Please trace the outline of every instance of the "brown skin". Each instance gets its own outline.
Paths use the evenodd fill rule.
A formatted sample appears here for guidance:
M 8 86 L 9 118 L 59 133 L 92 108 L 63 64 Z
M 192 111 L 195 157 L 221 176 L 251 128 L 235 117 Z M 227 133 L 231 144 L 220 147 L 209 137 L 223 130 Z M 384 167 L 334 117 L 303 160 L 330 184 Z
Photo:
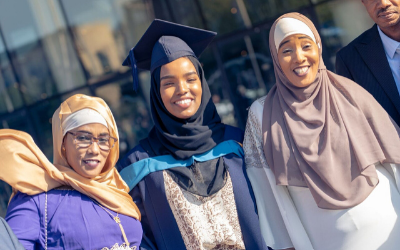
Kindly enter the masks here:
M 373 20 L 387 36 L 399 42 L 400 42 L 400 0 L 362 0 L 363 3 L 369 15 Z
M 313 83 L 315 79 L 318 72 L 319 62 L 319 50 L 317 44 L 309 37 L 305 35 L 301 34 L 296 34 L 290 36 L 286 38 L 282 41 L 278 50 L 278 57 L 279 63 L 285 75 L 292 84 L 297 87 L 306 87 Z M 306 70 L 302 72 L 297 71 L 300 69 Z
M 75 144 L 73 135 L 67 133 L 64 138 L 63 147 L 63 151 L 68 163 L 74 171 L 82 176 L 90 179 L 94 178 L 100 174 L 106 162 L 106 160 L 110 152 L 108 151 L 101 150 L 96 142 L 92 143 L 88 148 L 80 148 Z M 88 124 L 71 130 L 71 132 L 76 132 L 81 131 L 91 133 L 94 137 L 98 137 L 100 135 L 109 134 L 109 130 L 104 125 L 96 123 Z M 93 160 L 98 162 L 94 164 L 89 164 L 85 161 Z
M 181 119 L 187 119 L 193 116 L 199 108 L 201 103 L 202 91 L 201 81 L 194 66 L 189 59 L 183 57 L 162 66 L 160 73 L 160 94 L 164 105 L 169 112 L 174 116 Z
M 194 66 L 189 59 L 182 57 L 161 67 L 160 76 L 160 93 L 163 103 L 168 111 L 177 118 L 183 119 L 187 119 L 193 116 L 199 108 L 201 103 L 202 92 L 201 81 L 197 74 Z M 192 102 L 185 104 L 180 104 L 176 102 L 184 99 L 190 99 Z M 291 248 L 287 250 L 295 250 Z

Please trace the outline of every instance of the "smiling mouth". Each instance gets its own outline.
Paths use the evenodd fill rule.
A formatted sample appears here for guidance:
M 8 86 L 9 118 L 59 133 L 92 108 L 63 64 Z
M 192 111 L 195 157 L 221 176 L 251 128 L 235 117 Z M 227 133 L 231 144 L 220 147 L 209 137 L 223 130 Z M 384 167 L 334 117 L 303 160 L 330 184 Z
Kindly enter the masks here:
M 307 75 L 307 74 L 309 70 L 310 66 L 306 66 L 302 67 L 299 67 L 294 69 L 293 71 L 297 76 L 301 77 Z
M 193 99 L 187 98 L 189 99 L 185 99 L 179 100 L 173 103 L 183 108 L 186 108 L 190 106 L 193 101 Z
M 92 168 L 93 168 L 97 167 L 100 163 L 100 161 L 96 160 L 83 160 L 84 164 Z

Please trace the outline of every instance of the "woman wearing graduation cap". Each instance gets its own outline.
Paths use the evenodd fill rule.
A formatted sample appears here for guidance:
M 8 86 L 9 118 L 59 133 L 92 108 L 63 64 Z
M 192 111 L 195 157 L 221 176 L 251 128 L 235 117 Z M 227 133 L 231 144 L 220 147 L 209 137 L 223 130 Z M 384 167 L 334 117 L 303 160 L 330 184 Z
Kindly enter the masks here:
M 130 193 L 141 211 L 144 234 L 141 248 L 156 249 L 268 249 L 262 239 L 252 191 L 244 169 L 243 151 L 241 145 L 243 134 L 241 130 L 222 124 L 213 102 L 202 68 L 197 58 L 208 45 L 216 34 L 212 32 L 180 25 L 159 20 L 155 20 L 137 44 L 130 52 L 124 64 L 132 67 L 135 89 L 138 85 L 137 68 L 151 71 L 151 110 L 155 126 L 147 137 L 143 140 L 120 162 L 121 175 L 131 189 Z

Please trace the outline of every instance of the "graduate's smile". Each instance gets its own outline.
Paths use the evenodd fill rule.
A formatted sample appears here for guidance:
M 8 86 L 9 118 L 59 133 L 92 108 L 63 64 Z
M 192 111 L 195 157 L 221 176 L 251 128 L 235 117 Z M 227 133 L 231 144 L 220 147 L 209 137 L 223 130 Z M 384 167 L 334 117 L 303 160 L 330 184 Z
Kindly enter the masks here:
M 174 116 L 181 119 L 187 119 L 193 116 L 199 108 L 201 103 L 202 91 L 201 81 L 193 64 L 188 58 L 182 57 L 161 67 L 160 76 L 160 94 L 164 105 L 168 112 Z
M 175 105 L 177 105 L 183 109 L 185 109 L 189 107 L 190 107 L 190 104 L 191 106 L 193 102 L 193 98 L 185 98 L 174 102 Z

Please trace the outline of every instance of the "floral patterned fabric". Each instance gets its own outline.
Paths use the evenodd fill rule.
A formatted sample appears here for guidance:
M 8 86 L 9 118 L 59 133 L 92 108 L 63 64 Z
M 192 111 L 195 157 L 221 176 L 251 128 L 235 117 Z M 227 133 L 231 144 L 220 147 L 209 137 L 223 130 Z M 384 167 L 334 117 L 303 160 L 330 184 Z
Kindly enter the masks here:
M 266 167 L 264 168 L 269 168 L 265 158 L 263 149 L 262 130 L 262 125 L 252 110 L 249 110 L 248 114 L 248 118 L 246 126 L 245 138 L 244 139 L 243 148 L 245 155 L 246 168 L 261 168 Z M 265 96 L 255 101 L 263 108 L 266 96 Z
M 190 193 L 181 188 L 171 177 L 165 170 L 164 173 L 164 182 L 167 199 L 175 218 L 184 241 L 185 245 L 188 250 L 196 250 L 217 249 L 221 250 L 230 249 L 245 249 L 241 230 L 238 218 L 231 179 L 228 172 L 225 186 L 217 193 L 208 197 L 204 197 Z

